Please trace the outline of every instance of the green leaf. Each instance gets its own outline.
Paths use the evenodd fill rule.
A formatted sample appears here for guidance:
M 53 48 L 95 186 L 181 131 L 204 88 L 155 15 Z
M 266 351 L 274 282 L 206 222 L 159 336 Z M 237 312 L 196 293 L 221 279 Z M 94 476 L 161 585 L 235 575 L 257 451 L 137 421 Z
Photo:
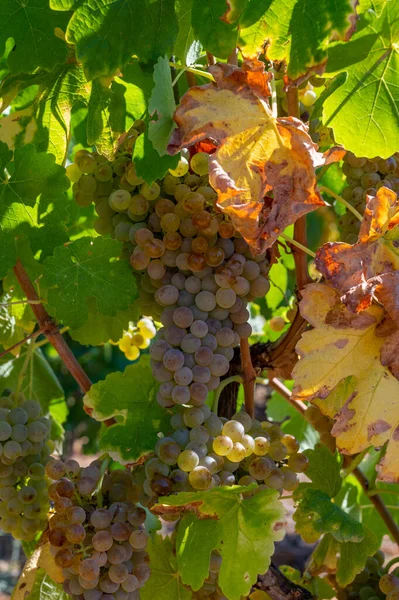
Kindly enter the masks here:
M 303 453 L 309 458 L 309 464 L 306 475 L 312 482 L 314 488 L 328 494 L 329 498 L 334 498 L 340 490 L 342 485 L 342 479 L 340 473 L 342 459 L 337 451 L 334 456 L 327 447 L 321 444 L 317 444 L 315 448 L 307 450 Z
M 335 597 L 335 590 L 331 587 L 327 581 L 327 578 L 323 578 L 314 576 L 310 579 L 306 575 L 302 576 L 301 572 L 290 566 L 284 565 L 279 567 L 280 571 L 289 579 L 295 583 L 307 589 L 319 600 L 327 600 Z
M 287 270 L 283 263 L 280 261 L 272 265 L 269 273 L 270 285 L 270 289 L 266 296 L 266 305 L 273 311 L 284 301 L 288 283 L 288 275 Z
M 327 493 L 308 487 L 304 487 L 308 484 L 301 484 L 295 492 L 294 497 L 298 504 L 294 517 L 297 526 L 295 530 L 302 535 L 303 528 L 311 525 L 314 530 L 320 534 L 329 533 L 338 541 L 347 542 L 349 541 L 358 542 L 362 540 L 364 536 L 364 530 L 362 525 L 355 519 L 345 512 L 338 506 L 332 502 L 330 497 Z
M 143 178 L 146 182 L 151 183 L 157 179 L 162 179 L 169 169 L 175 168 L 179 162 L 180 154 L 173 156 L 165 155 L 161 157 L 155 149 L 148 137 L 148 129 L 143 134 L 138 137 L 134 147 L 133 163 L 135 163 L 137 175 Z
M 33 353 L 29 361 L 25 376 L 22 383 L 21 390 L 27 398 L 33 399 L 40 403 L 44 413 L 50 412 L 51 414 L 54 406 L 54 417 L 63 422 L 66 411 L 66 406 L 64 403 L 64 392 L 52 369 L 40 350 L 36 349 Z M 0 360 L 0 387 L 1 391 L 7 388 L 15 389 L 18 383 L 18 379 L 27 359 L 27 353 L 31 351 L 30 347 L 25 345 L 18 357 L 3 356 Z
M 227 10 L 227 5 L 225 0 L 193 0 L 192 7 L 192 24 L 194 31 L 195 37 L 199 39 L 203 47 L 209 52 L 220 58 L 227 58 L 231 52 L 237 45 L 237 25 L 227 23 L 220 19 Z
M 364 537 L 359 543 L 350 542 L 340 543 L 329 534 L 325 535 L 312 554 L 309 567 L 310 573 L 319 572 L 324 570 L 331 571 L 336 571 L 336 579 L 340 587 L 344 588 L 350 585 L 358 574 L 365 568 L 367 558 L 375 553 L 378 549 L 380 545 L 380 541 L 368 528 L 364 528 Z
M 111 110 L 119 109 L 122 113 L 124 109 L 124 103 L 119 103 L 119 107 L 114 106 L 111 108 L 111 104 L 114 99 L 112 91 L 110 87 L 110 79 L 103 77 L 92 80 L 92 87 L 88 105 L 87 126 L 87 142 L 90 146 L 95 144 L 98 151 L 109 159 L 111 159 L 114 152 L 114 147 L 117 135 L 113 134 L 111 122 Z M 116 133 L 122 133 L 122 130 Z
M 190 65 L 194 63 L 198 58 L 202 48 L 201 44 L 198 42 L 194 43 L 195 40 L 193 28 L 191 22 L 191 10 L 192 0 L 176 0 L 175 5 L 176 14 L 178 22 L 178 33 L 176 41 L 175 41 L 173 53 L 181 60 L 182 64 Z
M 326 62 L 328 45 L 333 40 L 345 40 L 350 36 L 356 21 L 355 9 L 352 0 L 338 0 L 333 3 L 328 0 L 322 0 L 316 3 L 311 0 L 300 0 L 295 3 L 290 22 L 291 42 L 290 53 L 288 63 L 288 78 L 295 80 L 313 68 L 322 65 Z M 351 50 L 347 49 L 348 55 Z
M 150 98 L 148 107 L 152 117 L 156 114 L 158 120 L 151 120 L 149 124 L 148 137 L 152 143 L 154 148 L 158 151 L 159 155 L 163 156 L 167 153 L 166 149 L 172 132 L 176 127 L 173 117 L 176 107 L 173 91 L 169 61 L 167 57 L 160 57 L 154 68 L 154 87 Z
M 14 41 L 14 49 L 8 56 L 7 62 L 11 72 L 16 73 L 24 72 L 29 74 L 39 68 L 50 70 L 56 65 L 65 61 L 67 54 L 67 47 L 64 41 L 55 35 L 55 28 L 65 29 L 69 16 L 53 12 L 49 7 L 48 0 L 39 0 L 23 3 L 17 0 L 3 0 L 0 4 L 0 55 L 4 53 L 6 41 L 11 37 Z
M 169 417 L 166 411 L 160 407 L 156 400 L 158 385 L 152 374 L 148 356 L 142 356 L 139 362 L 127 367 L 123 373 L 112 373 L 103 380 L 93 385 L 84 398 L 85 405 L 93 409 L 92 418 L 102 421 L 112 417 L 121 417 L 116 424 L 109 427 L 101 434 L 99 442 L 102 450 L 106 451 L 123 463 L 137 461 L 141 457 L 152 452 L 160 431 L 167 431 L 169 424 Z
M 83 0 L 81 4 L 77 7 L 69 23 L 67 31 L 67 40 L 76 45 L 77 59 L 83 63 L 85 74 L 89 80 L 101 76 L 112 76 L 134 53 L 144 62 L 156 60 L 160 55 L 170 54 L 177 35 L 178 27 L 173 0 Z
M 386 158 L 392 155 L 397 149 L 397 141 L 399 133 L 399 100 L 397 94 L 397 88 L 399 84 L 399 57 L 397 49 L 399 38 L 399 6 L 397 2 L 386 2 L 383 12 L 379 17 L 371 11 L 359 20 L 357 31 L 348 44 L 339 43 L 330 49 L 326 73 L 334 74 L 345 70 L 346 76 L 343 84 L 326 99 L 323 108 L 323 123 L 333 129 L 336 142 L 358 155 L 370 157 L 379 156 Z
M 249 593 L 252 585 L 256 580 L 258 574 L 266 572 L 270 564 L 270 558 L 274 551 L 274 542 L 282 539 L 283 533 L 282 525 L 284 509 L 278 498 L 278 493 L 274 490 L 259 490 L 251 496 L 243 497 L 243 492 L 254 491 L 254 487 L 233 486 L 216 488 L 205 492 L 187 492 L 160 499 L 159 512 L 162 513 L 162 505 L 182 507 L 183 511 L 191 510 L 201 517 L 192 521 L 186 534 L 177 548 L 178 563 L 184 568 L 185 583 L 198 585 L 199 576 L 194 572 L 197 568 L 197 564 L 201 565 L 203 574 L 205 561 L 209 561 L 211 549 L 216 549 L 221 553 L 222 561 L 218 583 L 223 593 L 231 600 L 238 600 Z M 207 534 L 214 542 L 205 544 L 189 543 L 189 536 L 194 535 L 197 541 L 204 532 L 202 521 L 206 517 L 210 518 L 210 524 L 207 528 Z M 197 523 L 201 532 L 196 532 Z M 203 552 L 205 556 L 199 558 Z
M 118 311 L 127 309 L 132 302 L 137 296 L 137 289 L 135 280 L 128 262 L 118 259 L 122 249 L 122 244 L 115 240 L 99 237 L 95 238 L 83 237 L 67 245 L 56 248 L 52 257 L 48 257 L 44 264 L 44 283 L 49 288 L 48 293 L 49 312 L 55 316 L 57 320 L 76 329 L 86 323 L 89 314 L 88 299 L 92 297 L 96 298 L 98 311 L 101 315 L 114 316 Z
M 140 596 L 141 600 L 152 600 L 156 599 L 163 600 L 191 600 L 193 593 L 183 586 L 179 576 L 176 557 L 174 556 L 172 543 L 169 537 L 162 538 L 161 535 L 156 534 L 151 536 L 146 549 L 150 557 L 151 571 L 150 577 L 142 589 L 140 589 Z
M 15 263 L 17 257 L 14 239 L 22 233 L 28 233 L 33 253 L 40 251 L 42 257 L 48 255 L 53 249 L 55 245 L 67 240 L 65 224 L 68 217 L 66 203 L 65 190 L 69 188 L 70 184 L 63 168 L 55 163 L 53 155 L 42 153 L 37 153 L 33 145 L 28 145 L 14 151 L 14 161 L 6 164 L 10 157 L 5 144 L 0 141 L 0 154 L 2 164 L 7 166 L 7 170 L 10 176 L 2 170 L 0 174 L 0 254 L 2 258 L 0 266 L 0 278 L 5 276 L 8 271 Z
M 136 119 L 142 118 L 147 109 L 148 102 L 153 86 L 153 71 L 144 65 L 140 64 L 138 60 L 133 60 L 122 68 L 123 76 L 115 78 L 111 88 L 118 90 L 118 95 L 123 96 L 126 107 L 126 122 L 123 127 L 122 131 L 128 130 Z M 119 89 L 122 85 L 123 92 Z
M 97 305 L 97 300 L 94 298 L 89 298 L 87 303 L 88 305 L 88 319 L 82 326 L 69 332 L 72 338 L 83 345 L 100 345 L 109 341 L 117 342 L 122 336 L 123 330 L 127 330 L 130 321 L 136 322 L 139 318 L 140 312 L 137 304 L 133 304 L 123 311 L 119 311 L 113 316 L 102 315 L 99 311 Z
M 212 519 L 199 519 L 195 514 L 187 514 L 182 517 L 178 527 L 176 543 L 179 571 L 182 582 L 190 586 L 195 591 L 199 590 L 202 586 L 209 574 L 210 556 L 213 550 L 219 546 L 219 530 L 215 527 Z

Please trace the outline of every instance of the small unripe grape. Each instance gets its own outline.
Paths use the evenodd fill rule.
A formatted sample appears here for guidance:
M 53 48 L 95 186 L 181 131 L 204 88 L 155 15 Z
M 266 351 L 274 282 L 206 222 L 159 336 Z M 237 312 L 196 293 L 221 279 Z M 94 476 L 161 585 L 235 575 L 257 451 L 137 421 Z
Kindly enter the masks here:
M 283 330 L 286 324 L 284 318 L 279 316 L 275 316 L 270 319 L 269 324 L 270 328 L 272 331 L 279 332 Z
M 201 466 L 196 466 L 189 474 L 189 482 L 192 487 L 197 490 L 204 490 L 208 489 L 211 485 L 212 481 L 212 475 L 209 470 L 205 467 Z
M 222 456 L 226 456 L 232 451 L 233 447 L 233 442 L 230 437 L 224 435 L 220 435 L 215 438 L 212 445 L 214 451 L 217 455 Z
M 296 473 L 300 473 L 305 472 L 309 465 L 309 461 L 307 457 L 303 454 L 295 453 L 297 454 L 291 454 L 287 462 L 287 466 L 291 469 Z
M 189 169 L 189 165 L 187 160 L 183 157 L 181 157 L 178 164 L 175 169 L 169 169 L 169 173 L 175 177 L 182 177 L 187 173 Z

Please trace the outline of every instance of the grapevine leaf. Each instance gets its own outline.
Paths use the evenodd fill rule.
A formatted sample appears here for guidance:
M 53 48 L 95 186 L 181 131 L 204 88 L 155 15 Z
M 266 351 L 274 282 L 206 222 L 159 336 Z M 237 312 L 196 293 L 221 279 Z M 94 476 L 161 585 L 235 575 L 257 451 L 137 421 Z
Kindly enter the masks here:
M 329 42 L 339 40 L 346 41 L 351 38 L 355 28 L 357 18 L 355 9 L 356 3 L 352 0 L 339 0 L 333 4 L 328 0 L 315 3 L 310 0 L 300 0 L 294 4 L 290 22 L 291 43 L 289 50 L 287 74 L 290 80 L 295 80 L 306 74 L 311 69 L 323 67 L 327 60 L 327 54 Z M 286 32 L 286 24 L 282 23 L 283 31 Z M 289 11 L 284 14 L 289 15 Z
M 146 549 L 150 557 L 151 567 L 151 573 L 150 577 L 144 586 L 140 591 L 140 596 L 141 600 L 151 600 L 158 598 L 164 600 L 190 600 L 193 593 L 184 587 L 180 579 L 176 558 L 174 555 L 171 539 L 167 537 L 163 538 L 156 534 L 151 536 Z
M 39 150 L 50 152 L 55 155 L 57 162 L 62 164 L 65 162 L 70 136 L 71 111 L 78 102 L 87 102 L 89 87 L 84 77 L 83 71 L 80 65 L 69 63 L 57 67 L 50 73 L 41 88 L 35 102 L 33 114 L 38 130 L 34 137 L 34 141 Z
M 214 0 L 211 2 L 200 0 L 193 0 L 192 5 L 192 24 L 195 36 L 209 52 L 221 58 L 227 58 L 231 52 L 237 45 L 237 28 L 236 24 L 230 24 L 222 20 L 223 15 L 226 11 L 226 0 Z
M 35 400 L 40 403 L 44 413 L 50 412 L 55 419 L 62 423 L 65 419 L 66 414 L 65 409 L 64 392 L 52 369 L 40 350 L 36 349 L 30 359 L 22 385 L 21 390 L 28 398 Z M 18 380 L 27 358 L 27 353 L 31 350 L 25 346 L 18 357 L 3 356 L 0 360 L 0 385 L 1 391 L 7 388 L 17 389 Z
M 297 532 L 302 535 L 302 529 L 303 525 L 307 529 L 310 523 L 313 529 L 320 534 L 330 533 L 337 541 L 344 542 L 358 542 L 362 540 L 364 536 L 363 526 L 355 519 L 331 501 L 330 496 L 326 493 L 310 487 L 304 487 L 308 484 L 303 484 L 294 492 L 294 497 L 298 504 L 294 517 Z M 307 540 L 306 533 L 303 539 Z
M 363 539 L 359 542 L 350 542 L 340 543 L 330 534 L 325 535 L 312 554 L 309 569 L 310 573 L 315 574 L 327 571 L 331 573 L 335 573 L 337 581 L 340 587 L 344 588 L 351 584 L 355 578 L 365 567 L 367 558 L 375 553 L 378 549 L 380 544 L 378 538 L 369 530 L 365 526 L 364 530 L 365 534 Z
M 390 482 L 399 481 L 399 467 L 398 436 L 399 407 L 396 401 L 399 389 L 399 382 L 381 362 L 379 354 L 386 338 L 376 335 L 376 330 L 384 315 L 382 308 L 373 305 L 356 316 L 341 305 L 337 292 L 325 284 L 311 284 L 303 290 L 303 299 L 300 304 L 301 313 L 314 328 L 304 333 L 296 348 L 301 358 L 292 374 L 295 381 L 294 398 L 306 400 L 319 399 L 317 403 L 323 413 L 329 414 L 330 394 L 342 381 L 338 407 L 336 406 L 337 396 L 332 400 L 334 407 L 338 409 L 334 417 L 336 421 L 332 433 L 336 436 L 338 447 L 346 453 L 355 454 L 372 445 L 379 447 L 388 441 L 387 453 L 377 468 L 381 480 Z
M 165 156 L 159 156 L 148 137 L 148 129 L 143 134 L 138 137 L 135 144 L 134 149 L 133 161 L 135 165 L 137 175 L 143 178 L 146 182 L 151 183 L 157 179 L 162 179 L 170 168 L 171 169 L 176 167 L 179 161 L 179 155 L 175 156 L 163 155 Z
M 126 124 L 123 126 L 122 131 L 128 130 L 135 120 L 142 117 L 147 109 L 147 106 L 153 85 L 152 70 L 141 64 L 137 60 L 133 60 L 122 68 L 122 73 L 120 77 L 115 77 L 112 87 L 117 95 L 123 96 L 126 106 Z M 119 90 L 122 85 L 123 90 Z
M 88 79 L 104 76 L 111 76 L 135 54 L 144 62 L 155 60 L 161 55 L 170 54 L 177 34 L 178 27 L 173 0 L 83 0 L 76 9 L 69 23 L 67 31 L 67 40 L 76 45 L 77 59 L 83 63 L 85 73 Z
M 264 73 L 264 65 L 257 62 L 252 71 L 246 64 L 243 70 L 227 64 L 218 64 L 210 68 L 219 86 L 212 84 L 199 87 L 192 87 L 184 96 L 174 115 L 178 128 L 173 132 L 168 150 L 172 155 L 184 146 L 191 145 L 209 137 L 214 139 L 220 144 L 210 159 L 210 182 L 218 194 L 218 207 L 230 216 L 237 229 L 250 244 L 258 250 L 269 247 L 287 227 L 301 216 L 324 204 L 316 188 L 314 167 L 323 163 L 323 158 L 317 151 L 302 123 L 292 118 L 274 118 L 265 100 L 268 95 L 268 75 Z M 264 195 L 273 191 L 273 198 Z
M 310 579 L 305 575 L 303 577 L 300 571 L 288 565 L 282 565 L 279 569 L 288 579 L 310 591 L 315 598 L 326 600 L 331 599 L 335 597 L 335 591 L 328 583 L 326 578 L 314 576 Z M 265 598 L 262 600 L 269 600 Z
M 340 474 L 341 462 L 340 457 L 338 453 L 332 454 L 328 448 L 322 444 L 317 444 L 315 448 L 307 450 L 303 453 L 309 458 L 309 465 L 305 475 L 312 481 L 314 488 L 326 493 L 330 498 L 334 498 L 341 489 L 342 479 Z
M 88 300 L 96 297 L 97 309 L 101 315 L 114 316 L 118 311 L 126 309 L 138 295 L 135 281 L 128 263 L 118 259 L 121 252 L 122 245 L 119 241 L 99 237 L 95 238 L 83 237 L 65 246 L 57 247 L 52 257 L 48 257 L 44 264 L 44 281 L 48 288 L 48 294 L 49 312 L 56 316 L 57 320 L 75 329 L 79 328 L 87 322 L 89 313 Z
M 340 242 L 331 242 L 323 245 L 317 252 L 315 262 L 317 268 L 340 294 L 342 302 L 355 312 L 367 308 L 375 297 L 384 305 L 389 315 L 399 328 L 399 310 L 394 300 L 398 283 L 399 255 L 399 202 L 395 193 L 386 187 L 382 187 L 377 192 L 376 196 L 369 199 L 362 223 L 359 235 L 359 241 L 353 245 Z
M 195 41 L 193 28 L 191 22 L 191 2 L 187 2 L 186 0 L 176 0 L 175 5 L 176 14 L 179 28 L 177 37 L 174 46 L 174 53 L 184 64 L 189 65 L 194 64 L 200 54 L 202 47 L 200 43 Z
M 158 438 L 157 434 L 161 431 L 167 430 L 169 421 L 166 411 L 160 407 L 156 400 L 156 395 L 158 384 L 154 379 L 149 364 L 149 356 L 143 356 L 138 363 L 128 366 L 123 373 L 112 373 L 103 380 L 93 385 L 84 398 L 85 405 L 93 410 L 92 417 L 100 421 L 115 417 L 119 421 L 102 432 L 99 442 L 102 450 L 108 452 L 122 462 L 133 462 L 138 460 L 143 456 L 151 452 Z
M 237 600 L 248 594 L 259 573 L 265 573 L 270 564 L 270 558 L 274 551 L 274 542 L 283 539 L 283 522 L 284 508 L 277 498 L 277 493 L 273 490 L 261 490 L 249 497 L 243 497 L 243 493 L 250 489 L 240 486 L 235 486 L 228 488 L 217 488 L 204 492 L 187 492 L 160 499 L 160 503 L 152 509 L 157 515 L 180 510 L 184 512 L 191 510 L 201 518 L 192 521 L 186 535 L 195 535 L 197 540 L 203 531 L 201 519 L 210 518 L 212 523 L 206 531 L 214 541 L 214 549 L 219 551 L 223 559 L 219 575 L 218 584 L 225 595 L 232 600 Z M 202 567 L 202 573 L 205 560 L 209 561 L 212 544 L 186 544 L 186 536 L 177 549 L 178 563 L 184 564 L 185 582 L 198 585 L 199 576 L 192 573 L 197 567 L 197 560 Z M 207 556 L 198 559 L 198 552 L 203 552 Z M 200 534 L 194 530 L 199 523 Z M 236 559 L 239 554 L 240 558 L 239 564 Z
M 39 544 L 28 559 L 11 596 L 12 600 L 23 600 L 28 597 L 35 600 L 41 598 L 40 591 L 44 582 L 43 590 L 45 594 L 46 600 L 66 599 L 67 595 L 63 591 L 60 585 L 64 580 L 61 568 L 56 565 L 50 551 L 50 544 L 48 542 Z
M 336 142 L 360 156 L 373 157 L 377 155 L 385 158 L 391 156 L 397 149 L 397 141 L 399 133 L 399 101 L 397 93 L 399 65 L 399 55 L 397 49 L 399 38 L 399 5 L 395 2 L 385 2 L 383 11 L 378 16 L 373 10 L 362 16 L 355 33 L 349 43 L 339 43 L 330 49 L 326 72 L 333 74 L 342 70 L 347 74 L 344 83 L 326 99 L 323 109 L 323 123 L 333 129 Z
M 111 122 L 111 102 L 115 99 L 110 86 L 113 78 L 100 77 L 92 81 L 92 87 L 88 105 L 87 128 L 87 142 L 90 146 L 96 144 L 98 151 L 109 159 L 111 159 L 113 155 L 115 147 L 116 139 L 123 131 L 113 132 Z M 122 98 L 122 102 L 119 107 L 122 113 L 125 107 Z
M 137 321 L 140 314 L 137 304 L 133 304 L 125 310 L 119 311 L 113 316 L 104 315 L 99 312 L 96 299 L 92 297 L 88 299 L 88 319 L 82 326 L 69 332 L 72 338 L 83 345 L 100 345 L 109 341 L 117 342 L 122 336 L 123 330 L 127 330 L 130 321 Z
M 169 61 L 167 57 L 160 57 L 154 68 L 154 87 L 149 102 L 148 108 L 153 118 L 156 113 L 157 120 L 151 120 L 149 124 L 148 136 L 154 147 L 158 152 L 160 156 L 165 155 L 167 146 L 171 133 L 176 126 L 173 120 L 173 115 L 175 111 L 176 107 L 173 91 Z
M 33 145 L 28 145 L 15 150 L 13 162 L 7 162 L 11 156 L 7 151 L 5 144 L 0 143 L 0 153 L 2 165 L 7 167 L 7 175 L 3 169 L 0 173 L 0 254 L 2 258 L 0 269 L 0 277 L 4 277 L 9 270 L 15 263 L 17 257 L 14 241 L 16 237 L 22 233 L 28 233 L 32 249 L 34 253 L 41 251 L 43 257 L 49 254 L 56 244 L 62 243 L 66 239 L 66 229 L 64 225 L 68 217 L 64 192 L 68 189 L 70 184 L 62 167 L 56 164 L 52 155 L 44 153 L 37 153 Z
M 64 41 L 55 35 L 55 28 L 65 30 L 70 15 L 53 12 L 49 7 L 48 0 L 35 0 L 35 2 L 22 3 L 17 0 L 3 0 L 0 4 L 0 56 L 4 51 L 7 40 L 11 37 L 14 41 L 13 51 L 9 53 L 7 62 L 11 73 L 32 73 L 38 68 L 50 70 L 56 65 L 65 61 L 67 54 L 67 47 Z
M 209 558 L 212 552 L 219 544 L 219 533 L 212 519 L 198 519 L 196 515 L 190 513 L 183 516 L 179 524 L 176 541 L 178 566 L 182 582 L 190 586 L 195 591 L 199 590 L 202 586 L 205 580 L 209 575 Z M 195 562 L 195 569 L 192 567 Z

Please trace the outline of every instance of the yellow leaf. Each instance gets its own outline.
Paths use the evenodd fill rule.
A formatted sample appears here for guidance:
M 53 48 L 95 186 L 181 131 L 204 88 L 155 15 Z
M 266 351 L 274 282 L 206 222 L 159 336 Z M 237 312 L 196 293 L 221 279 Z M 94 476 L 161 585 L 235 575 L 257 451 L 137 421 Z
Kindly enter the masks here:
M 245 64 L 242 70 L 227 64 L 217 64 L 211 68 L 217 84 L 192 87 L 183 97 L 174 117 L 178 127 L 172 135 L 168 149 L 171 154 L 178 152 L 182 147 L 192 145 L 208 138 L 216 141 L 218 145 L 216 152 L 210 156 L 209 173 L 211 184 L 218 193 L 217 205 L 230 216 L 235 226 L 252 247 L 259 252 L 272 245 L 285 228 L 303 215 L 325 204 L 316 189 L 315 166 L 323 164 L 324 158 L 317 150 L 302 122 L 290 117 L 276 119 L 272 114 L 268 101 L 268 74 L 260 71 L 259 63 L 251 62 L 251 69 Z
M 294 398 L 315 402 L 323 413 L 336 419 L 332 432 L 341 451 L 347 454 L 355 454 L 372 445 L 379 447 L 388 441 L 387 453 L 378 467 L 379 479 L 388 482 L 399 481 L 399 382 L 381 362 L 380 353 L 387 339 L 376 335 L 376 329 L 384 318 L 384 310 L 374 305 L 356 315 L 341 305 L 337 291 L 324 284 L 310 284 L 305 288 L 300 306 L 301 313 L 315 328 L 303 334 L 296 348 L 300 358 L 292 373 L 295 381 Z
M 62 583 L 64 579 L 61 568 L 56 565 L 53 557 L 50 551 L 50 545 L 48 541 L 43 544 L 38 545 L 33 553 L 26 562 L 24 568 L 14 589 L 11 600 L 26 600 L 31 593 L 34 586 L 39 569 L 43 569 L 56 583 Z

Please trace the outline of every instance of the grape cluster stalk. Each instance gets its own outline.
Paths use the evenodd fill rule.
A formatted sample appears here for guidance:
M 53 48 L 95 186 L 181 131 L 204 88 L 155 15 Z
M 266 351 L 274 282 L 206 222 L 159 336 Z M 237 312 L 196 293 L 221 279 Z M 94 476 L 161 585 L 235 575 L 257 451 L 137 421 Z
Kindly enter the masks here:
M 399 153 L 396 153 L 392 156 L 386 159 L 376 157 L 369 159 L 362 157 L 356 157 L 352 152 L 347 152 L 344 159 L 342 170 L 346 178 L 346 186 L 341 193 L 342 197 L 356 208 L 359 213 L 363 214 L 366 207 L 367 198 L 375 196 L 379 188 L 384 187 L 391 189 L 398 194 L 399 192 Z M 341 239 L 346 242 L 352 244 L 357 243 L 360 226 L 360 222 L 352 212 L 348 211 L 340 218 Z
M 46 466 L 46 473 L 53 481 L 48 490 L 55 511 L 49 522 L 49 540 L 56 564 L 63 569 L 65 592 L 77 600 L 139 600 L 139 590 L 150 577 L 149 558 L 145 548 L 149 537 L 144 527 L 147 512 L 137 504 L 139 489 L 133 482 L 131 473 L 127 470 L 108 470 L 107 463 L 97 460 L 84 469 L 74 460 L 61 461 L 53 459 Z
M 33 540 L 37 534 L 45 528 L 49 506 L 47 493 L 48 483 L 45 473 L 45 465 L 53 448 L 49 438 L 51 423 L 43 414 L 40 404 L 33 400 L 28 400 L 21 394 L 12 394 L 0 398 L 0 529 L 6 533 L 10 533 L 16 539 L 26 541 Z

